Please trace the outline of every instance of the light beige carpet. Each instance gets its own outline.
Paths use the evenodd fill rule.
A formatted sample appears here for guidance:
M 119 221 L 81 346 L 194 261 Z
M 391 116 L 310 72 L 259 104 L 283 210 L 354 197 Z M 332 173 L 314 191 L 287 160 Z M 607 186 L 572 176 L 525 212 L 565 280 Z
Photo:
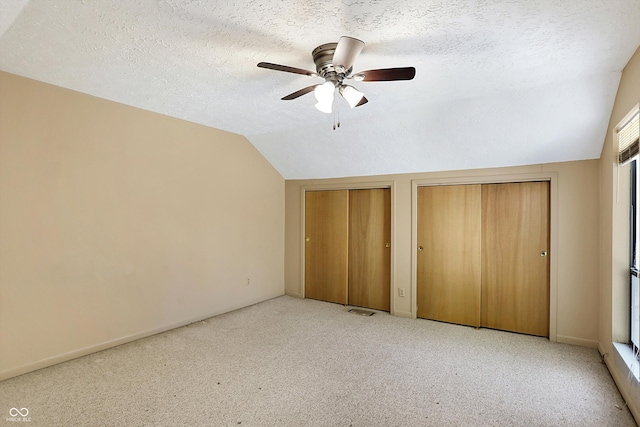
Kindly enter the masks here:
M 0 424 L 20 425 L 6 420 L 11 408 L 28 408 L 32 426 L 469 426 L 635 426 L 633 420 L 596 349 L 551 343 L 547 339 L 421 320 L 402 319 L 381 312 L 369 317 L 352 314 L 344 306 L 284 296 L 218 317 L 1 382 L 0 387 Z

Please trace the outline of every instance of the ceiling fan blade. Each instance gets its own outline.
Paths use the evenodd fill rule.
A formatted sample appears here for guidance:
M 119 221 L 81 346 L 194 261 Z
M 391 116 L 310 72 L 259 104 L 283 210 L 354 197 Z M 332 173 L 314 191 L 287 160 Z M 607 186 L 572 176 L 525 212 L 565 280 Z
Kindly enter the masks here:
M 272 69 L 272 70 L 281 71 L 298 74 L 305 75 L 313 77 L 317 76 L 317 73 L 310 71 L 298 68 L 282 65 L 264 62 L 261 62 L 256 65 L 261 68 Z
M 357 80 L 368 81 L 387 81 L 406 80 L 410 80 L 414 78 L 416 72 L 414 67 L 404 67 L 400 68 L 394 68 L 382 69 L 368 70 L 357 73 L 351 76 Z
M 367 98 L 363 96 L 363 98 L 361 100 L 354 108 L 358 107 L 367 103 L 368 101 L 368 99 Z
M 299 90 L 288 95 L 280 99 L 285 100 L 290 100 L 295 99 L 303 95 L 313 91 L 318 85 L 312 85 Z
M 355 61 L 355 60 L 362 50 L 364 46 L 364 42 L 354 38 L 346 36 L 342 36 L 339 40 L 335 49 L 332 62 L 334 66 L 342 66 L 346 70 L 350 69 Z

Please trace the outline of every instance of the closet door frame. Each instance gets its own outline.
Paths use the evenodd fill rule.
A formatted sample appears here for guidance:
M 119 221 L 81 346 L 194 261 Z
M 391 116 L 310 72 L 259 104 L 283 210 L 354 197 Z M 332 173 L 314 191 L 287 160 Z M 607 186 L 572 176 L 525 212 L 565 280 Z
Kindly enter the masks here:
M 394 281 L 395 249 L 395 181 L 372 181 L 370 182 L 354 183 L 349 185 L 341 184 L 330 184 L 308 185 L 301 187 L 301 213 L 300 211 L 301 224 L 300 235 L 302 236 L 300 244 L 301 246 L 301 258 L 300 262 L 301 268 L 301 276 L 300 280 L 301 286 L 301 297 L 305 299 L 305 261 L 306 257 L 305 248 L 305 235 L 306 225 L 305 221 L 306 215 L 306 191 L 350 190 L 379 189 L 390 189 L 391 217 L 390 260 L 390 314 L 395 316 L 395 285 Z
M 550 230 L 549 264 L 549 340 L 557 343 L 557 300 L 558 266 L 558 173 L 551 171 L 547 172 L 530 173 L 489 176 L 474 176 L 412 180 L 411 235 L 412 248 L 411 253 L 411 317 L 417 319 L 417 297 L 418 235 L 417 228 L 418 216 L 417 207 L 418 187 L 429 186 L 476 184 L 490 184 L 544 181 L 549 182 L 550 202 L 549 208 L 550 218 L 549 226 Z

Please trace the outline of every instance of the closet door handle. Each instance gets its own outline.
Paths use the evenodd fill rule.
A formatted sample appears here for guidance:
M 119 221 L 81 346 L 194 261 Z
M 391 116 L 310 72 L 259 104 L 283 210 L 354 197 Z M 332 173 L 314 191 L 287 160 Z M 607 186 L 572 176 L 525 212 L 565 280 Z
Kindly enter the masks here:
M 422 252 L 424 250 L 423 246 L 419 246 L 418 249 L 419 252 Z

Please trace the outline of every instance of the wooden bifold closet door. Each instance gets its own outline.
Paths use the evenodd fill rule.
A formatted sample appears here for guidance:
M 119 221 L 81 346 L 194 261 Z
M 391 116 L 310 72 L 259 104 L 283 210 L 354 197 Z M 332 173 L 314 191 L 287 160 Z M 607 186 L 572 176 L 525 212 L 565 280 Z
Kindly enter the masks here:
M 458 185 L 456 186 L 434 186 L 418 188 L 418 240 L 419 244 L 417 272 L 417 316 L 422 318 L 472 326 L 480 326 L 481 256 L 481 185 Z
M 347 189 L 337 191 L 315 191 L 306 193 L 305 222 L 305 297 L 343 304 L 347 304 L 348 292 L 348 239 L 349 217 L 349 193 Z
M 326 301 L 388 311 L 390 310 L 390 232 L 391 228 L 390 215 L 390 189 L 366 189 L 364 190 L 343 190 L 311 191 L 306 192 L 305 209 L 305 297 Z
M 390 189 L 367 189 L 365 190 L 350 190 L 349 197 L 350 204 L 349 227 L 349 305 L 389 311 L 390 309 Z
M 549 182 L 521 182 L 519 183 L 418 187 L 418 216 L 417 313 L 418 317 L 472 326 L 490 328 L 548 337 L 549 329 Z
M 541 336 L 549 336 L 549 182 L 527 182 L 522 183 L 492 184 L 483 186 L 482 269 L 482 326 L 490 328 Z

